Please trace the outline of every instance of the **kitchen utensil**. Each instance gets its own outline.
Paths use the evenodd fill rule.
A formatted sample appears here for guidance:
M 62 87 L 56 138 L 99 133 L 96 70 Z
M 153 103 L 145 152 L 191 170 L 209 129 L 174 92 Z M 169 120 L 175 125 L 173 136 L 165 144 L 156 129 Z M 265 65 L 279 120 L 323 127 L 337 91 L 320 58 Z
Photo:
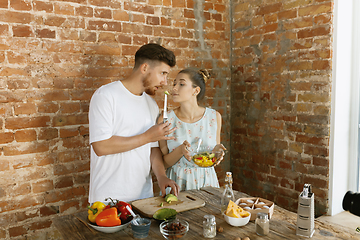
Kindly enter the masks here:
M 133 217 L 133 221 L 132 219 L 133 223 L 131 224 L 138 225 L 138 221 L 137 223 L 138 218 L 140 218 L 140 216 L 135 214 L 132 210 L 127 204 L 126 207 L 126 208 L 130 213 Z
M 167 95 L 165 92 L 164 107 L 163 118 L 163 122 L 166 122 L 168 118 L 167 113 Z
M 146 218 L 140 218 L 136 219 L 133 219 L 131 222 L 131 227 L 133 232 L 133 236 L 136 238 L 146 238 L 148 235 L 151 223 L 151 220 Z M 136 223 L 136 224 L 133 223 L 137 222 Z
M 314 226 L 314 193 L 311 192 L 311 185 L 309 184 L 305 184 L 303 190 L 299 195 L 298 208 L 297 222 L 296 235 L 298 235 L 302 236 L 309 237 L 311 238 L 315 231 Z
M 172 201 L 171 203 L 167 203 L 164 198 L 160 196 L 138 200 L 131 203 L 134 210 L 143 216 L 151 218 L 156 211 L 162 208 L 170 208 L 175 209 L 178 213 L 181 212 L 202 207 L 205 206 L 205 201 L 198 197 L 189 194 L 184 192 L 180 192 L 178 196 L 178 201 Z M 162 206 L 160 206 L 161 204 L 162 202 Z
M 196 147 L 196 152 L 199 152 L 200 146 L 202 142 L 202 140 L 203 139 L 199 138 L 197 148 Z

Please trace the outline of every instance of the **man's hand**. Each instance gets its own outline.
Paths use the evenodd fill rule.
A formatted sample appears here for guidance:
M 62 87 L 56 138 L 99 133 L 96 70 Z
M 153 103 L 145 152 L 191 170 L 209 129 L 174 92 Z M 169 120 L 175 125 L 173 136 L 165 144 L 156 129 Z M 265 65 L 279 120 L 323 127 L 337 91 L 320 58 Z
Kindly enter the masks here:
M 171 193 L 175 195 L 176 196 L 178 196 L 180 188 L 179 187 L 176 183 L 176 182 L 170 179 L 164 175 L 157 179 L 158 181 L 159 186 L 162 194 L 162 197 L 165 197 L 166 193 L 166 189 L 167 187 L 171 187 Z
M 168 137 L 167 135 L 171 134 L 173 132 L 177 129 L 176 127 L 171 129 L 171 123 L 167 122 L 163 123 L 157 124 L 153 126 L 144 133 L 147 136 L 150 141 L 148 142 L 154 142 L 162 140 L 172 140 L 176 138 L 174 137 Z

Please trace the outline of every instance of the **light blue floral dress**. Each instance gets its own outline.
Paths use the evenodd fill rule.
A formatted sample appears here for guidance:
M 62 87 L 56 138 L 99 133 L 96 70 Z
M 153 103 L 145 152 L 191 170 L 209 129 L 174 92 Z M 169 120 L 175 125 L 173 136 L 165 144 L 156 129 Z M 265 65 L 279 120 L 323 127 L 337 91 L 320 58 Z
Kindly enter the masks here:
M 172 125 L 172 127 L 178 127 L 170 136 L 174 136 L 175 140 L 168 140 L 167 145 L 170 153 L 171 152 L 186 140 L 191 144 L 191 148 L 196 149 L 199 138 L 203 139 L 202 140 L 201 146 L 210 147 L 211 150 L 216 146 L 216 137 L 217 125 L 216 112 L 214 109 L 206 108 L 204 115 L 200 120 L 194 123 L 186 123 L 177 118 L 173 110 L 168 113 L 168 120 Z M 208 168 L 202 168 L 188 161 L 183 155 L 180 160 L 172 166 L 166 171 L 168 177 L 176 182 L 180 187 L 180 191 L 195 189 L 199 189 L 206 186 L 219 187 L 218 179 L 214 167 Z

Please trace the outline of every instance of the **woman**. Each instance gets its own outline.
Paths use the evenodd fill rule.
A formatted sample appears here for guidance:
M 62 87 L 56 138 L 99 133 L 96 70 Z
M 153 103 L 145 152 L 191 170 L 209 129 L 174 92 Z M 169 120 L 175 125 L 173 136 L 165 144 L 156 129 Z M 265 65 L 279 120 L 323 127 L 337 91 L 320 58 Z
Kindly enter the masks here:
M 185 190 L 198 189 L 206 186 L 219 187 L 217 176 L 214 167 L 206 168 L 199 167 L 191 162 L 190 149 L 195 149 L 201 137 L 201 146 L 209 147 L 214 150 L 227 149 L 220 143 L 221 123 L 222 122 L 221 115 L 216 110 L 199 106 L 198 101 L 204 97 L 205 93 L 205 86 L 210 74 L 205 70 L 198 70 L 188 68 L 180 71 L 174 81 L 172 93 L 173 101 L 179 103 L 179 107 L 168 112 L 168 120 L 176 130 L 169 136 L 174 136 L 175 140 L 160 141 L 159 144 L 164 157 L 164 164 L 167 169 L 167 176 L 179 185 L 181 191 Z M 160 124 L 163 120 L 161 116 L 158 120 Z

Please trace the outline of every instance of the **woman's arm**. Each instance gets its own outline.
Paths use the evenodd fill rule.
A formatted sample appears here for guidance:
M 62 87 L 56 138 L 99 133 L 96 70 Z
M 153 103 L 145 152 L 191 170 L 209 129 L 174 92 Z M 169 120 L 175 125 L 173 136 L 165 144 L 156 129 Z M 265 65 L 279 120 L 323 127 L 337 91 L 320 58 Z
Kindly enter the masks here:
M 175 148 L 174 151 L 173 151 L 169 153 L 169 150 L 167 146 L 167 140 L 160 140 L 159 142 L 159 146 L 161 151 L 163 155 L 164 163 L 165 168 L 168 168 L 172 166 L 183 156 L 185 156 L 189 161 L 190 157 L 190 152 L 186 148 L 192 146 L 186 141 L 184 141 L 184 143 Z M 162 114 L 158 119 L 158 123 L 161 123 L 163 120 Z

